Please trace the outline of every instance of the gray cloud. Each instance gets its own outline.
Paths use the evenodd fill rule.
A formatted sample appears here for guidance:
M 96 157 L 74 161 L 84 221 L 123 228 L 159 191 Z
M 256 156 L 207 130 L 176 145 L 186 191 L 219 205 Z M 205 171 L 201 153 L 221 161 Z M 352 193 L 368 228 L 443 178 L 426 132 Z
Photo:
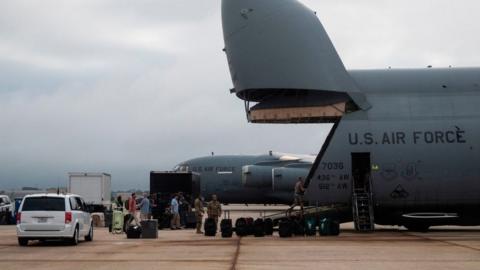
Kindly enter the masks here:
M 47 186 L 65 184 L 67 171 L 103 171 L 113 173 L 114 188 L 147 187 L 149 170 L 169 169 L 182 160 L 209 154 L 260 153 L 270 150 L 298 153 L 317 153 L 329 129 L 329 125 L 252 125 L 246 123 L 242 102 L 228 93 L 231 83 L 224 53 L 218 1 L 3 1 L 0 13 L 0 189 L 29 185 Z M 318 12 L 348 68 L 423 67 L 429 64 L 437 66 L 470 66 L 478 64 L 479 26 L 473 13 L 479 7 L 475 1 L 370 1 L 309 1 L 305 3 Z

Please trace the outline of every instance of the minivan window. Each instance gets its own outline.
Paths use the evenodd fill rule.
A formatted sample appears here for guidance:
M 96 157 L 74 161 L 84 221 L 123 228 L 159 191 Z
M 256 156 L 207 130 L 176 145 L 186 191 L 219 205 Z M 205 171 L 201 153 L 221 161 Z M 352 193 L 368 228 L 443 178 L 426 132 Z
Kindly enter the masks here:
M 65 211 L 65 202 L 64 198 L 52 197 L 31 197 L 25 199 L 22 209 L 22 211 Z
M 77 210 L 78 207 L 77 202 L 74 197 L 70 197 L 70 209 L 73 210 Z
M 80 198 L 79 197 L 75 197 L 75 198 L 77 205 L 78 208 L 75 210 L 78 210 L 83 211 L 84 209 L 83 204 Z

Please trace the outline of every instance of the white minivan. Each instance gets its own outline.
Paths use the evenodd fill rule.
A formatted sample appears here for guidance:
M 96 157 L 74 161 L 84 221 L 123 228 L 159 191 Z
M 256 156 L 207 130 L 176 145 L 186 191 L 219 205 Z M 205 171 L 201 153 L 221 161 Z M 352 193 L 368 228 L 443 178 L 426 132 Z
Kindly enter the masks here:
M 71 194 L 64 195 L 62 194 L 36 194 L 34 195 L 27 195 L 23 199 L 16 217 L 17 221 L 17 235 L 19 245 L 24 246 L 28 245 L 29 240 L 63 239 L 68 241 L 74 245 L 78 244 L 80 237 L 84 237 L 86 241 L 93 241 L 93 225 L 91 216 L 84 201 L 80 196 Z

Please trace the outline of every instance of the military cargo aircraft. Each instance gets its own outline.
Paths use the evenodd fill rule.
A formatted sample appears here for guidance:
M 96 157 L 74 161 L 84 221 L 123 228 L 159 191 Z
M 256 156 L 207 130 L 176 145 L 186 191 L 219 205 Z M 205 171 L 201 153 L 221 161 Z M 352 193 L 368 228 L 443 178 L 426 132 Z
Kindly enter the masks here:
M 248 120 L 253 123 L 333 123 L 333 127 L 310 170 L 306 182 L 306 199 L 312 204 L 330 204 L 343 203 L 351 205 L 351 218 L 359 231 L 373 231 L 374 224 L 401 225 L 414 230 L 425 230 L 434 225 L 480 225 L 480 92 L 480 68 L 436 68 L 412 69 L 346 70 L 335 48 L 315 12 L 296 0 L 222 0 L 222 18 L 226 53 L 234 87 L 229 91 L 244 101 Z
M 212 194 L 216 194 L 222 203 L 240 203 L 283 204 L 289 204 L 293 202 L 293 189 L 298 177 L 306 177 L 316 156 L 277 153 L 271 152 L 269 154 L 263 155 L 247 155 L 209 156 L 197 158 L 182 162 L 174 168 L 174 172 L 194 172 L 199 174 L 200 178 L 200 188 L 202 196 L 208 199 Z

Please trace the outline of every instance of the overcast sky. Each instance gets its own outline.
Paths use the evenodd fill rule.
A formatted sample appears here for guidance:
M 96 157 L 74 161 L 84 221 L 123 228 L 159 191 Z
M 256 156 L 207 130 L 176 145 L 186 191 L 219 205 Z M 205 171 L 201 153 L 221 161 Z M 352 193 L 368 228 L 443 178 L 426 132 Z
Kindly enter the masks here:
M 265 153 L 269 150 L 297 153 L 317 153 L 329 129 L 329 125 L 253 125 L 246 122 L 242 101 L 227 92 L 232 86 L 224 53 L 220 14 L 220 1 L 216 0 L 95 0 L 43 1 L 0 0 L 0 190 L 27 186 L 47 187 L 66 184 L 68 171 L 101 171 L 111 173 L 114 189 L 148 188 L 149 171 L 171 169 L 175 164 L 190 158 L 207 155 L 212 151 L 218 154 L 242 154 Z M 480 29 L 478 14 L 480 3 L 476 0 L 363 0 L 304 0 L 318 14 L 348 69 L 366 68 L 446 66 L 480 66 Z

